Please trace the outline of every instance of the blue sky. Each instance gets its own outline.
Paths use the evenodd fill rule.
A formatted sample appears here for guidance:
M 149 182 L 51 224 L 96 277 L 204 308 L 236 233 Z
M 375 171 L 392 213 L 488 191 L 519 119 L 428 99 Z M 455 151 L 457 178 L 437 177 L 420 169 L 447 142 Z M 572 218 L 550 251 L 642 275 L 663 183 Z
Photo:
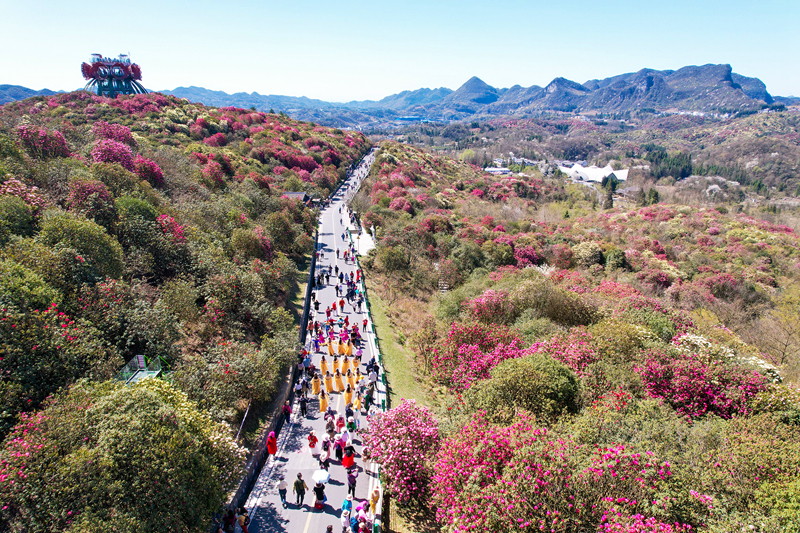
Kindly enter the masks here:
M 127 51 L 142 68 L 144 85 L 151 90 L 193 85 L 229 92 L 243 91 L 308 97 L 334 101 L 375 99 L 407 89 L 444 86 L 455 89 L 474 74 L 495 87 L 544 85 L 559 75 L 580 82 L 645 68 L 674 69 L 690 64 L 730 63 L 736 73 L 762 78 L 772 95 L 800 95 L 800 0 L 729 1 L 710 0 L 677 0 L 662 2 L 583 0 L 515 1 L 508 0 L 408 1 L 229 1 L 137 0 L 128 2 L 0 0 L 0 83 L 67 91 L 83 85 L 79 67 L 94 52 L 112 55 Z

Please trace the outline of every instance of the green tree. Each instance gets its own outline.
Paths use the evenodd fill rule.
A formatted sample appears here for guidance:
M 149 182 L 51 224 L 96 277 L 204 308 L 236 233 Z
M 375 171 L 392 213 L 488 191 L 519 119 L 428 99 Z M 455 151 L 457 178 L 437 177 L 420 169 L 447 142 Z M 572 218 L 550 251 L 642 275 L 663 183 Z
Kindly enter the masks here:
M 98 270 L 101 275 L 116 278 L 121 276 L 123 267 L 122 254 L 122 249 L 118 242 L 101 226 L 80 216 L 60 211 L 50 211 L 45 215 L 38 238 L 43 244 L 51 246 L 60 245 L 69 247 L 77 251 L 85 260 L 89 260 Z
M 0 485 L 0 495 L 5 505 L 0 513 L 0 529 L 7 531 L 67 532 L 116 531 L 143 533 L 158 531 L 200 532 L 206 530 L 208 517 L 221 506 L 239 479 L 244 452 L 231 440 L 229 427 L 215 422 L 199 410 L 184 394 L 160 379 L 146 379 L 129 387 L 117 382 L 97 383 L 82 381 L 49 402 L 43 411 L 26 417 L 0 451 L 0 468 L 9 475 Z

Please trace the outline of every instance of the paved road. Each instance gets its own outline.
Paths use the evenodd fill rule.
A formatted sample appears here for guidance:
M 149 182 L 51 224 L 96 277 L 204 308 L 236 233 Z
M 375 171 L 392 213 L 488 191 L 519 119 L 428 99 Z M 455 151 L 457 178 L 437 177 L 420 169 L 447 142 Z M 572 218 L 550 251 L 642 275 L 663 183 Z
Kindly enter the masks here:
M 255 533 L 324 533 L 328 525 L 333 525 L 336 533 L 341 531 L 341 505 L 347 494 L 346 471 L 333 456 L 329 472 L 332 479 L 326 486 L 327 503 L 322 510 L 313 509 L 314 492 L 307 492 L 303 506 L 296 506 L 291 487 L 299 471 L 310 488 L 314 486 L 312 476 L 319 468 L 317 459 L 310 453 L 307 438 L 312 429 L 321 440 L 325 433 L 325 423 L 316 397 L 312 395 L 308 407 L 308 417 L 302 417 L 296 398 L 290 424 L 284 426 L 278 437 L 278 454 L 268 459 L 247 501 L 246 508 L 250 511 L 251 521 L 249 531 Z M 354 273 L 357 267 L 352 261 L 345 262 L 336 256 L 336 249 L 344 250 L 349 242 L 349 235 L 342 236 L 349 223 L 344 200 L 368 171 L 373 158 L 368 156 L 333 197 L 330 205 L 322 211 L 319 229 L 319 249 L 322 256 L 317 265 L 317 269 L 337 266 L 346 273 Z M 353 439 L 359 473 L 354 504 L 366 499 L 378 482 L 376 465 L 363 461 L 361 440 L 356 434 Z M 361 372 L 366 373 L 366 363 L 377 353 L 371 319 L 362 342 L 363 354 Z M 320 302 L 320 312 L 314 316 L 318 320 L 325 318 L 324 309 L 336 300 L 333 274 L 330 284 L 317 291 L 317 298 Z M 358 323 L 369 317 L 366 304 L 362 306 L 361 313 L 356 312 L 347 304 L 344 316 L 348 316 L 351 324 Z M 283 508 L 276 487 L 280 476 L 284 476 L 289 485 L 287 497 L 288 506 Z M 344 394 L 334 393 L 329 404 L 339 413 L 345 413 Z M 322 352 L 317 352 L 312 359 L 318 369 Z M 359 420 L 362 427 L 366 424 L 366 411 L 362 410 Z M 378 403 L 386 396 L 379 379 L 381 393 L 377 398 Z M 312 306 L 311 317 L 315 313 Z M 327 356 L 329 367 L 331 358 Z

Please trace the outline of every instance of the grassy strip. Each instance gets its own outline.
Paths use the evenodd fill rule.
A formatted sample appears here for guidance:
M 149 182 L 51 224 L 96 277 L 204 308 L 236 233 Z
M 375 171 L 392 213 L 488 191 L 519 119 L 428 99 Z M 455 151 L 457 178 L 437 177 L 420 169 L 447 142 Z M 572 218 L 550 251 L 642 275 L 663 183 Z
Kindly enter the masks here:
M 414 399 L 420 404 L 430 407 L 434 406 L 425 387 L 417 378 L 420 368 L 412 353 L 399 343 L 396 333 L 387 315 L 385 304 L 367 278 L 368 295 L 377 339 L 387 378 L 390 406 L 397 406 L 402 398 Z

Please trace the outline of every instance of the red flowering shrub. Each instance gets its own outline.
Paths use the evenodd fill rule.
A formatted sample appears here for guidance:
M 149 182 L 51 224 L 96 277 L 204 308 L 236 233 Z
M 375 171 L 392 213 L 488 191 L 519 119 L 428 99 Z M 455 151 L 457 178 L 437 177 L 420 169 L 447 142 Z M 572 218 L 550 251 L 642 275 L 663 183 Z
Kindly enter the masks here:
M 185 242 L 184 231 L 184 227 L 178 224 L 170 215 L 162 214 L 156 219 L 163 233 L 174 243 L 179 244 Z
M 118 163 L 125 169 L 134 172 L 133 155 L 129 146 L 120 142 L 108 139 L 101 139 L 96 142 L 91 152 L 92 156 L 94 162 L 105 163 Z
M 400 504 L 405 504 L 412 500 L 423 501 L 429 494 L 429 484 L 431 473 L 430 461 L 437 452 L 440 444 L 438 424 L 431 411 L 423 406 L 418 406 L 414 400 L 403 399 L 400 405 L 385 412 L 369 417 L 369 432 L 364 435 L 364 447 L 369 450 L 370 456 L 381 464 L 381 471 L 387 478 L 387 488 Z
M 225 146 L 227 143 L 227 138 L 224 133 L 220 132 L 205 138 L 203 142 L 209 146 L 216 147 Z
M 412 217 L 414 213 L 414 209 L 412 204 L 407 198 L 403 197 L 398 197 L 391 201 L 389 208 L 396 211 L 403 211 L 412 215 Z
M 569 269 L 572 263 L 573 251 L 567 244 L 555 244 L 552 250 L 553 254 L 554 266 L 560 269 Z
M 137 155 L 133 162 L 134 168 L 134 172 L 141 178 L 148 181 L 152 185 L 155 187 L 161 187 L 164 183 L 164 179 L 162 171 L 158 164 L 151 160 L 138 155 Z

